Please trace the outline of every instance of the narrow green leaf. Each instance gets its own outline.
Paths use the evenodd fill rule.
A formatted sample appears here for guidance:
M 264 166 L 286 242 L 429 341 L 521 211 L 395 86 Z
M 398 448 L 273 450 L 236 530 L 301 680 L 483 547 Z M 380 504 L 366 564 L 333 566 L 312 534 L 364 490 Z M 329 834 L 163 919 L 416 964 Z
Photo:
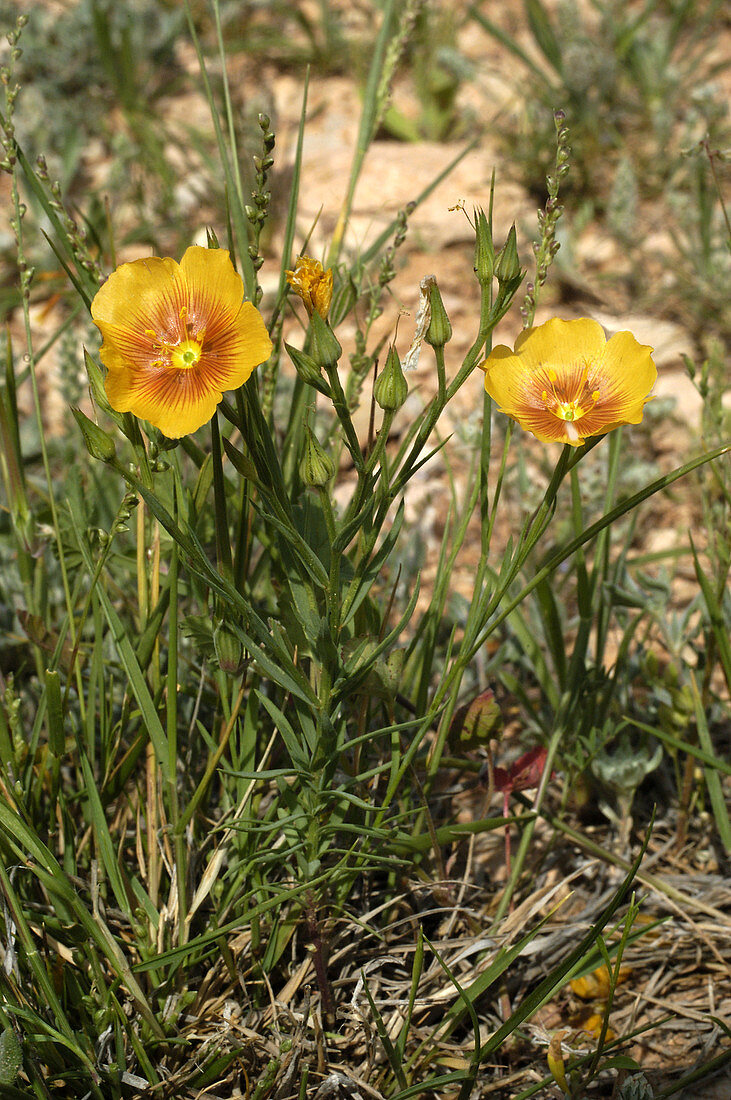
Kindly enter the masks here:
M 402 1063 L 404 1059 L 405 1050 L 423 969 L 424 955 L 424 941 L 423 928 L 419 925 L 412 966 L 411 982 L 408 1001 L 403 1024 L 396 1041 L 396 1052 Z
M 263 706 L 268 712 L 278 731 L 281 735 L 293 764 L 296 769 L 305 774 L 309 771 L 311 755 L 313 748 L 304 746 L 296 734 L 293 727 L 280 708 L 276 706 L 271 699 L 257 690 L 256 695 Z
M 369 560 L 366 556 L 359 564 L 343 600 L 343 616 L 340 626 L 345 627 L 353 618 L 357 610 L 368 595 L 384 564 L 388 559 L 400 533 L 404 516 L 404 504 L 401 500 L 391 526 L 378 549 Z
M 384 75 L 387 63 L 387 49 L 394 32 L 394 22 L 395 0 L 385 0 L 380 29 L 374 47 L 364 95 L 360 123 L 347 191 L 332 239 L 326 266 L 332 266 L 338 261 L 347 225 L 349 220 L 356 188 L 366 154 L 375 134 L 381 100 L 386 94 L 388 89 L 383 87 Z
M 469 15 L 502 45 L 508 49 L 513 55 L 521 60 L 526 66 L 541 82 L 545 82 L 550 90 L 555 90 L 554 86 L 549 82 L 547 75 L 529 56 L 510 35 L 505 32 L 496 24 L 487 19 L 476 6 L 472 5 L 469 10 Z
M 365 972 L 361 971 L 361 979 L 363 983 L 363 990 L 369 1003 L 378 1034 L 385 1053 L 395 1077 L 401 1089 L 405 1090 L 408 1086 L 403 1069 L 402 1059 L 392 1043 L 383 1019 L 374 1001 L 367 984 Z
M 347 693 L 354 691 L 365 678 L 380 656 L 391 648 L 409 621 L 417 604 L 420 588 L 420 578 L 417 576 L 412 595 L 402 617 L 396 625 L 369 654 L 368 658 L 360 662 L 358 657 L 345 668 L 333 688 L 333 695 L 340 697 Z
M 726 622 L 721 603 L 718 599 L 710 581 L 703 570 L 691 535 L 690 540 L 694 561 L 695 570 L 710 620 L 711 626 L 717 645 L 719 657 L 728 689 L 731 694 L 731 636 L 728 623 Z
M 475 998 L 467 993 L 450 968 L 435 949 L 427 938 L 427 943 L 434 954 L 439 964 L 456 990 L 459 998 L 459 1002 L 469 1016 L 474 1038 L 474 1052 L 477 1057 L 480 1047 L 480 1026 L 474 1003 Z
M 48 736 L 49 750 L 57 759 L 65 754 L 65 742 L 59 673 L 55 670 L 46 669 L 45 678 L 48 725 Z
M 727 855 L 731 853 L 731 824 L 719 773 L 713 766 L 705 766 L 704 775 L 719 835 Z M 691 671 L 691 684 L 695 709 L 696 722 L 700 744 L 707 755 L 713 755 L 714 750 L 702 701 L 695 677 Z
M 248 253 L 249 235 L 249 228 L 245 213 L 242 194 L 232 162 L 236 157 L 236 149 L 230 149 L 221 124 L 219 109 L 208 75 L 204 54 L 196 26 L 195 18 L 191 9 L 190 0 L 184 0 L 190 33 L 197 57 L 205 96 L 207 100 L 218 146 L 220 161 L 225 178 L 230 212 L 234 223 L 238 253 L 238 261 L 241 266 L 247 297 L 252 299 L 256 283 L 256 279 L 251 258 Z
M 646 724 L 629 717 L 624 717 L 622 721 L 654 736 L 669 747 L 690 755 L 708 767 L 727 776 L 731 776 L 731 763 L 719 757 L 712 752 L 706 752 L 689 742 L 673 737 L 660 728 Z
M 633 510 L 641 503 L 701 466 L 731 451 L 731 446 L 727 444 L 705 453 L 662 477 L 626 499 L 576 537 L 559 549 L 513 599 L 502 600 L 499 612 L 470 648 L 469 657 L 475 654 L 482 646 L 487 638 L 511 613 L 545 578 L 550 577 L 560 564 L 568 559 L 582 546 L 590 542 L 602 531 L 622 516 Z M 463 659 L 467 660 L 468 654 L 465 654 Z
M 293 247 L 297 223 L 298 206 L 306 121 L 306 113 L 310 73 L 308 67 L 305 73 L 297 141 L 293 163 L 290 169 L 291 173 L 289 201 L 282 248 L 282 256 L 277 301 L 270 325 L 270 333 L 276 323 L 287 288 L 286 271 L 293 259 Z
M 137 658 L 130 638 L 103 585 L 97 585 L 96 594 L 108 623 L 113 641 L 128 678 L 131 689 L 141 713 L 142 720 L 152 743 L 158 764 L 165 780 L 169 779 L 167 743 L 162 724 Z M 70 509 L 78 546 L 90 575 L 94 573 L 94 566 L 85 534 L 78 529 L 75 516 Z
M 12 1085 L 21 1069 L 23 1064 L 22 1049 L 12 1027 L 5 1027 L 0 1035 L 0 1085 Z
M 258 641 L 254 640 L 250 633 L 235 623 L 230 624 L 260 666 L 273 681 L 303 700 L 316 701 L 316 696 L 307 679 L 294 664 L 286 648 L 281 645 L 275 646 L 272 633 L 233 585 L 220 575 L 208 559 L 197 535 L 192 528 L 182 529 L 155 495 L 148 490 L 135 475 L 119 465 L 119 471 L 129 483 L 138 491 L 153 514 L 176 542 L 186 556 L 188 567 L 202 578 L 209 587 L 223 597 L 255 633 Z
M 33 859 L 32 871 L 52 897 L 67 907 L 88 936 L 101 950 L 114 971 L 129 990 L 146 1022 L 160 1039 L 163 1033 L 118 943 L 100 916 L 91 914 L 70 882 L 66 873 L 47 847 L 24 820 L 0 798 L 0 827 L 4 830 L 7 843 L 24 858 L 29 854 Z M 61 1022 L 65 1017 L 49 979 L 45 992 L 50 1004 L 54 1006 L 54 1017 Z M 0 863 L 0 875 L 7 897 L 10 887 L 2 863 Z M 16 924 L 24 919 L 18 909 L 13 913 Z M 155 968 L 157 958 L 152 961 L 151 968 Z M 74 1035 L 69 1025 L 69 1037 Z M 42 974 L 47 976 L 44 964 Z M 38 953 L 32 948 L 33 957 Z
M 89 761 L 83 749 L 79 745 L 85 788 L 85 794 L 88 800 L 92 825 L 98 853 L 120 909 L 132 924 L 133 917 L 123 879 L 121 874 L 114 844 L 111 837 L 96 783 Z M 150 838 L 151 843 L 156 842 Z

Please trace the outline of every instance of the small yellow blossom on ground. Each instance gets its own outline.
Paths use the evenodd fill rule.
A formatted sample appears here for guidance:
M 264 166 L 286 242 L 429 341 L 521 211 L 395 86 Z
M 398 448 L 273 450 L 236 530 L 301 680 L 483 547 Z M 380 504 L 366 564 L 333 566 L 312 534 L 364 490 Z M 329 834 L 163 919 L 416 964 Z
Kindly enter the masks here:
M 583 976 L 570 980 L 570 987 L 575 994 L 585 1000 L 604 1000 L 608 997 L 611 986 L 611 977 L 607 965 L 603 964 L 592 972 Z M 622 984 L 628 980 L 631 973 L 631 967 L 623 965 L 620 970 L 617 984 Z
M 243 281 L 234 269 L 227 250 L 193 246 L 187 249 L 179 264 L 171 258 L 146 258 L 123 264 L 114 271 L 96 294 L 91 306 L 92 317 L 103 337 L 100 356 L 107 369 L 105 385 L 111 407 L 120 412 L 130 412 L 150 422 L 169 438 L 180 438 L 210 421 L 224 392 L 241 387 L 256 367 L 268 358 L 273 347 L 261 315 L 252 303 L 244 301 Z
M 607 341 L 603 330 L 597 321 L 583 318 L 575 320 L 552 319 L 520 334 L 513 350 L 504 345 L 496 346 L 481 366 L 485 373 L 485 388 L 503 412 L 544 442 L 554 441 L 579 447 L 589 437 L 603 434 L 624 423 L 639 423 L 657 375 L 650 347 L 639 344 L 630 332 L 618 332 Z
M 582 1022 L 578 1025 L 578 1029 L 598 1040 L 604 1027 L 604 1016 L 599 1013 L 593 1012 L 583 1018 Z M 611 1027 L 607 1027 L 604 1035 L 605 1041 L 611 1041 L 616 1037 L 616 1033 Z
M 300 255 L 296 260 L 295 269 L 286 271 L 287 282 L 303 300 L 309 316 L 316 310 L 324 320 L 327 319 L 332 298 L 333 288 L 333 276 L 332 269 L 325 270 L 319 261 Z

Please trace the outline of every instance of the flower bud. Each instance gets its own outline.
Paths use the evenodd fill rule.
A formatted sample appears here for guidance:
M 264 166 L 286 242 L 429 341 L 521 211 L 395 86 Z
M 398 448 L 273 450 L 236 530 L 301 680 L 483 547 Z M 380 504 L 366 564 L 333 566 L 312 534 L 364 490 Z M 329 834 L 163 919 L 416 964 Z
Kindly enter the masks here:
M 329 385 L 323 376 L 321 369 L 312 357 L 304 352 L 285 343 L 285 347 L 291 359 L 300 378 L 307 384 L 312 386 L 325 395 L 330 397 L 331 393 Z
M 305 427 L 306 438 L 304 451 L 299 468 L 300 477 L 305 485 L 311 487 L 324 487 L 334 475 L 335 471 L 332 460 L 322 447 L 307 423 Z
M 481 287 L 489 285 L 493 277 L 495 269 L 495 255 L 491 230 L 486 216 L 483 210 L 479 209 L 475 213 L 476 246 L 475 251 L 475 271 Z
M 221 670 L 226 673 L 233 676 L 238 675 L 244 668 L 244 650 L 239 638 L 225 622 L 221 621 L 214 629 L 213 634 L 214 648 Z
M 452 327 L 443 304 L 441 296 L 436 280 L 430 286 L 430 297 L 431 317 L 429 326 L 425 335 L 426 340 L 432 347 L 443 347 L 452 338 Z
M 509 283 L 519 278 L 522 274 L 517 248 L 517 239 L 515 226 L 513 224 L 503 247 L 498 254 L 495 273 L 500 284 Z
M 321 316 L 317 310 L 312 314 L 310 325 L 312 357 L 316 364 L 326 369 L 334 367 L 342 354 L 342 349 L 331 328 Z
M 105 462 L 110 462 L 115 458 L 116 450 L 113 438 L 85 415 L 79 408 L 72 406 L 71 410 L 81 430 L 87 450 L 92 457 Z
M 396 411 L 403 405 L 408 394 L 408 383 L 402 370 L 400 360 L 395 347 L 391 346 L 388 352 L 384 368 L 376 380 L 374 387 L 374 398 L 383 411 Z

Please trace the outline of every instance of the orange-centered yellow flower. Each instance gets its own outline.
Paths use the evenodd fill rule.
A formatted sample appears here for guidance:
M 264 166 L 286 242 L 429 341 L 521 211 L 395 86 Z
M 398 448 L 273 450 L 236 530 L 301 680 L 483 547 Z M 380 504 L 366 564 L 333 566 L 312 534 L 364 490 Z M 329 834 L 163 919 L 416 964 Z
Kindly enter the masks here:
M 584 318 L 567 321 L 553 319 L 520 333 L 513 350 L 503 345 L 495 347 L 481 367 L 485 372 L 485 388 L 504 412 L 541 440 L 579 446 L 589 437 L 603 434 L 624 423 L 639 423 L 657 375 L 650 347 L 639 344 L 630 332 L 618 332 L 608 340 L 598 322 Z
M 273 347 L 261 315 L 252 303 L 244 301 L 243 279 L 235 272 L 227 250 L 188 247 L 180 263 L 170 258 L 146 258 L 123 264 L 114 271 L 97 293 L 91 305 L 92 316 L 104 339 L 99 355 L 107 368 L 105 385 L 110 404 L 116 411 L 130 412 L 150 422 L 169 438 L 179 438 L 195 430 L 210 420 L 225 391 L 237 389 L 270 354 Z
M 286 272 L 287 281 L 303 301 L 310 317 L 316 309 L 323 319 L 327 319 L 332 298 L 333 288 L 333 274 L 332 269 L 324 270 L 323 265 L 318 261 L 301 255 L 296 261 L 294 270 Z

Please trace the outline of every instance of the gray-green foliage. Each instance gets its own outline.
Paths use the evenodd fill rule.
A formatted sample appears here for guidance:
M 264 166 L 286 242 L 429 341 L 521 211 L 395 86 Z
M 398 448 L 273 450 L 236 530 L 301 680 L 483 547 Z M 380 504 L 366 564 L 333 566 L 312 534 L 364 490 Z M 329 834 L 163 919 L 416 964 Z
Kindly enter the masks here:
M 538 53 L 538 61 L 475 4 L 471 10 L 474 18 L 514 54 L 522 65 L 520 107 L 522 114 L 507 135 L 512 163 L 521 165 L 527 184 L 534 188 L 546 172 L 553 109 L 563 108 L 572 137 L 573 170 L 569 188 L 579 188 L 597 204 L 605 205 L 612 188 L 617 162 L 629 157 L 637 181 L 644 194 L 656 194 L 674 175 L 684 142 L 699 141 L 707 132 L 715 143 L 728 131 L 728 114 L 720 89 L 712 86 L 713 75 L 725 63 L 712 60 L 709 42 L 723 5 L 681 0 L 661 8 L 652 0 L 630 9 L 622 0 L 594 0 L 587 11 L 574 0 L 563 0 L 555 12 L 540 0 L 524 0 L 524 18 Z M 697 94 L 701 74 L 705 74 L 707 90 L 703 97 Z M 687 130 L 691 115 L 695 118 L 695 135 L 689 138 Z
M 72 181 L 91 140 L 108 133 L 109 106 L 119 101 L 123 109 L 137 110 L 165 91 L 170 72 L 175 70 L 174 42 L 184 28 L 184 14 L 179 6 L 167 6 L 158 0 L 143 0 L 142 4 L 113 3 L 108 0 L 81 0 L 60 10 L 42 4 L 34 6 L 23 39 L 23 55 L 16 75 L 25 89 L 16 114 L 17 138 L 31 156 L 44 152 L 52 172 L 66 188 Z M 0 0 L 0 26 L 11 26 L 18 12 L 14 0 Z
M 638 1073 L 627 1077 L 621 1086 L 619 1094 L 621 1100 L 653 1100 L 654 1094 L 653 1090 L 646 1078 L 644 1074 Z

